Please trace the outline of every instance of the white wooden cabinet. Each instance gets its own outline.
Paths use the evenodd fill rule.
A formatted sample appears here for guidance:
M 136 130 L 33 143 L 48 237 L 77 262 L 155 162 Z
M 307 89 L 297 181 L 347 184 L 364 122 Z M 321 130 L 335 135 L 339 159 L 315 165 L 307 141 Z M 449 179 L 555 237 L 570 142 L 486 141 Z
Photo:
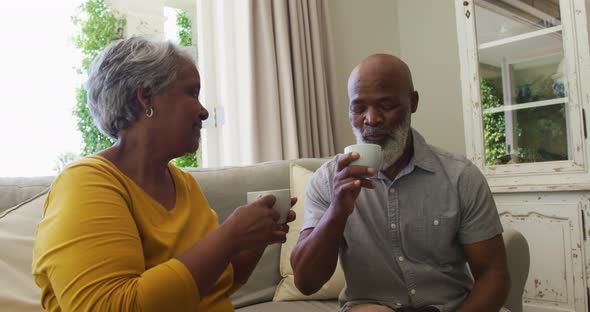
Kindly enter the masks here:
M 523 311 L 587 311 L 588 302 L 586 284 L 585 253 L 587 241 L 584 231 L 585 220 L 590 220 L 588 216 L 588 197 L 583 192 L 553 193 L 510 193 L 500 194 L 495 197 L 504 228 L 515 228 L 524 235 L 528 243 L 530 258 L 530 265 L 528 278 L 526 283 L 523 298 Z M 585 218 L 581 215 L 586 213 Z
M 590 61 L 588 11 L 590 0 L 455 0 L 458 40 L 461 63 L 464 120 L 467 155 L 484 173 L 493 192 L 505 228 L 513 228 L 522 233 L 529 244 L 530 268 L 523 298 L 524 311 L 589 311 L 590 245 L 588 241 L 590 218 L 590 143 L 587 124 L 590 110 Z

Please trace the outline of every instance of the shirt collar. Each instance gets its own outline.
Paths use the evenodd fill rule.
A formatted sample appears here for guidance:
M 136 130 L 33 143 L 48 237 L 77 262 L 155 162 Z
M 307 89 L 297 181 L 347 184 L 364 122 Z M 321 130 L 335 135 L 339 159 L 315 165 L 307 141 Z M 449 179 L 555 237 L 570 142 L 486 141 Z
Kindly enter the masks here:
M 412 134 L 414 150 L 414 154 L 411 161 L 418 167 L 427 171 L 434 173 L 438 167 L 437 165 L 438 161 L 431 148 L 425 141 L 425 140 L 416 130 L 412 128 Z

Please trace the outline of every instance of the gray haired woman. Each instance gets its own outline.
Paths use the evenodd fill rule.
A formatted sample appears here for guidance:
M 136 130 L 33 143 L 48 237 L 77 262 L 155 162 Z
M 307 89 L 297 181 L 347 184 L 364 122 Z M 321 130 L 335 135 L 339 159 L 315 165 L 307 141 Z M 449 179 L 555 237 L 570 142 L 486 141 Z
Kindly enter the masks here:
M 199 73 L 190 55 L 172 43 L 137 37 L 111 43 L 97 58 L 91 68 L 87 85 L 89 106 L 94 122 L 103 133 L 117 140 L 113 146 L 70 165 L 55 179 L 44 207 L 44 216 L 39 225 L 35 242 L 33 272 L 37 284 L 42 290 L 42 305 L 48 311 L 136 311 L 234 311 L 228 296 L 246 282 L 267 245 L 285 241 L 289 226 L 275 224 L 278 217 L 271 209 L 276 198 L 269 196 L 239 208 L 221 225 L 208 204 L 198 184 L 192 176 L 170 164 L 171 159 L 197 150 L 203 120 L 208 119 L 208 112 L 199 101 L 201 85 Z M 288 221 L 294 220 L 295 215 L 291 210 Z

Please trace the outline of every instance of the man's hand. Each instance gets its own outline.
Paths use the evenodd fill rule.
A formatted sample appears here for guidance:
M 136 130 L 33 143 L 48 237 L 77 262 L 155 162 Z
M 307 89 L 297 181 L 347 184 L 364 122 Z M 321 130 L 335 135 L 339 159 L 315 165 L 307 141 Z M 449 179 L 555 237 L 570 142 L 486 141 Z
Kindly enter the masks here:
M 334 176 L 332 198 L 331 203 L 334 209 L 338 209 L 338 213 L 342 213 L 347 217 L 353 212 L 354 204 L 363 187 L 372 189 L 376 187 L 375 183 L 365 178 L 367 176 L 371 176 L 375 173 L 375 169 L 364 166 L 349 165 L 353 161 L 359 159 L 360 155 L 355 152 L 344 154 L 339 156 L 336 168 L 336 173 Z
M 303 294 L 310 295 L 318 291 L 331 277 L 336 267 L 339 249 L 347 219 L 353 211 L 355 202 L 362 188 L 375 188 L 375 183 L 363 177 L 371 176 L 375 173 L 375 169 L 364 166 L 349 165 L 353 161 L 359 159 L 359 154 L 354 152 L 338 156 L 336 171 L 333 181 L 332 197 L 330 206 L 315 228 L 308 228 L 301 232 L 299 240 L 291 255 L 291 262 L 294 272 L 295 285 Z

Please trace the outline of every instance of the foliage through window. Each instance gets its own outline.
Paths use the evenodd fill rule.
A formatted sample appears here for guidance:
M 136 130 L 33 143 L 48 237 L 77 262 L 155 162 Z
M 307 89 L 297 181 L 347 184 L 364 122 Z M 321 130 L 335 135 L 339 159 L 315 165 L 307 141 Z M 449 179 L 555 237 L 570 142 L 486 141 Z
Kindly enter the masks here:
M 179 10 L 176 15 L 176 22 L 178 29 L 178 33 L 177 33 L 179 41 L 178 44 L 181 46 L 192 46 L 192 27 L 191 22 L 186 11 Z M 195 154 L 195 152 L 184 155 L 173 160 L 174 164 L 179 167 L 198 167 L 198 161 L 199 155 L 196 154 L 201 152 L 200 148 Z
M 82 51 L 84 57 L 81 66 L 77 71 L 81 74 L 87 72 L 94 58 L 112 41 L 123 38 L 124 30 L 126 22 L 125 18 L 120 17 L 104 3 L 104 0 L 88 0 L 80 6 L 78 14 L 72 17 L 73 23 L 77 26 L 79 30 L 74 39 L 75 46 Z M 84 84 L 77 89 L 76 101 L 76 105 L 73 112 L 77 119 L 77 125 L 79 130 L 82 134 L 83 141 L 81 154 L 84 156 L 90 155 L 109 147 L 114 143 L 114 140 L 101 133 L 94 125 L 87 104 L 87 94 Z

